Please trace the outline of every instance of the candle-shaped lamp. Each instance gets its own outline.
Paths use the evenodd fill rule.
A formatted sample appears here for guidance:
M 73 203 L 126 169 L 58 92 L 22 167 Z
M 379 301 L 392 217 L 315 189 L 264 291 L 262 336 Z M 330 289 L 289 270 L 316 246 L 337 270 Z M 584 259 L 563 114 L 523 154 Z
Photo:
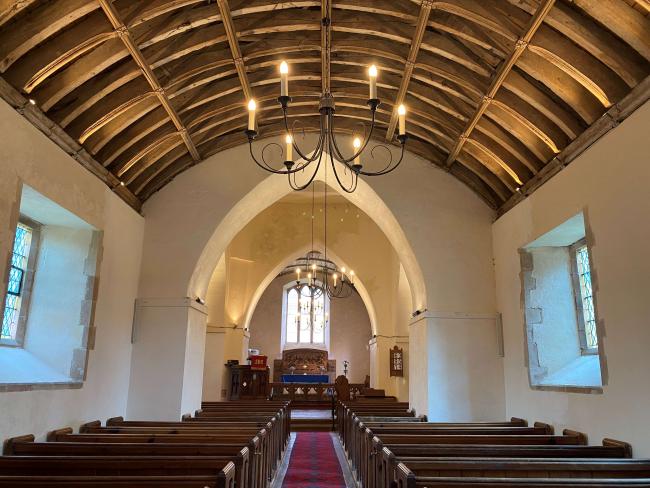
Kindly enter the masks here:
M 369 98 L 372 100 L 377 99 L 377 84 L 376 86 L 378 72 L 376 65 L 371 65 L 369 69 Z
M 297 281 L 300 281 L 301 269 L 299 268 L 296 269 Z
M 404 105 L 400 104 L 398 108 L 399 131 L 399 135 L 405 135 L 406 131 L 405 127 L 405 121 L 406 109 Z
M 281 82 L 281 96 L 288 96 L 288 73 L 289 71 L 288 64 L 283 60 L 280 66 Z
M 256 103 L 254 99 L 251 99 L 248 103 L 248 111 L 249 115 L 248 120 L 248 130 L 253 131 L 255 130 L 255 119 L 256 107 Z
M 332 276 L 333 280 L 333 284 L 335 288 L 337 286 L 337 282 L 338 276 L 335 272 Z
M 355 274 L 356 273 L 352 270 L 351 269 L 349 273 L 350 277 L 350 282 L 353 283 Z
M 291 135 L 287 134 L 285 138 L 286 146 L 286 161 L 292 161 L 293 155 L 293 139 Z
M 398 109 L 399 123 L 399 135 L 405 135 L 406 131 L 405 126 L 406 128 L 405 121 L 406 109 L 404 105 L 402 104 L 401 103 Z
M 355 137 L 353 141 L 354 153 L 358 153 L 360 148 L 361 148 L 361 141 L 359 137 Z M 355 157 L 354 161 L 354 165 L 361 165 L 360 154 Z

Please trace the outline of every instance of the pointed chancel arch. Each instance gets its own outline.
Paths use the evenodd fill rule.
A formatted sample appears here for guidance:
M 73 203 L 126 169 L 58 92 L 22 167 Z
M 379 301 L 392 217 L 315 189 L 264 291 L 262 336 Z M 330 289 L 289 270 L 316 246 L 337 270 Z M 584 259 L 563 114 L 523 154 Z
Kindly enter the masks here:
M 187 290 L 187 296 L 205 296 L 209 285 L 210 279 L 220 257 L 234 237 L 258 214 L 275 202 L 292 191 L 289 186 L 285 177 L 281 175 L 270 175 L 258 184 L 233 206 L 217 226 L 203 249 L 195 265 Z M 371 218 L 384 234 L 394 249 L 404 269 L 410 287 L 413 306 L 417 311 L 427 308 L 426 286 L 420 266 L 405 234 L 393 213 L 373 189 L 364 181 L 360 179 L 355 193 L 342 195 Z M 322 165 L 315 179 L 321 182 L 328 182 L 328 165 Z

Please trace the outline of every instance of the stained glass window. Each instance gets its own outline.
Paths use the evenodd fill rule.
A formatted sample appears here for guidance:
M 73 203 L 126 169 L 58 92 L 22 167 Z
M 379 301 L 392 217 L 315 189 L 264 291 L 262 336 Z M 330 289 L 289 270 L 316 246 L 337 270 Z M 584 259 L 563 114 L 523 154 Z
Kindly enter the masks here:
M 27 268 L 32 241 L 33 232 L 31 228 L 19 222 L 16 230 L 9 274 L 7 292 L 5 302 L 0 339 L 5 340 L 15 340 L 18 327 L 23 292 L 24 278 L 25 272 Z
M 287 289 L 285 322 L 286 332 L 286 343 L 315 344 L 325 344 L 325 325 L 327 321 L 327 316 L 325 304 L 325 296 L 321 293 L 316 296 L 312 296 L 307 286 L 301 286 Z
M 590 267 L 588 250 L 586 246 L 581 246 L 576 251 L 577 268 L 584 322 L 586 345 L 590 350 L 598 347 L 598 341 L 596 329 L 596 321 L 594 309 Z

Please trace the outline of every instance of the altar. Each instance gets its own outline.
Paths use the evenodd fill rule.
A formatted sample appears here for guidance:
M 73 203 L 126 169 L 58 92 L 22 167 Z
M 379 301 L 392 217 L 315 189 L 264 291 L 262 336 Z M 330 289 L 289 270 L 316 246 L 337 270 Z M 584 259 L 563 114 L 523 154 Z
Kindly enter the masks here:
M 297 348 L 284 350 L 282 354 L 282 359 L 275 359 L 273 365 L 273 382 L 280 383 L 333 383 L 336 376 L 336 361 L 328 358 L 328 352 L 320 349 Z
M 283 374 L 281 377 L 283 383 L 315 383 L 313 384 L 321 383 L 325 384 L 330 383 L 330 379 L 328 375 L 324 374 L 308 374 Z

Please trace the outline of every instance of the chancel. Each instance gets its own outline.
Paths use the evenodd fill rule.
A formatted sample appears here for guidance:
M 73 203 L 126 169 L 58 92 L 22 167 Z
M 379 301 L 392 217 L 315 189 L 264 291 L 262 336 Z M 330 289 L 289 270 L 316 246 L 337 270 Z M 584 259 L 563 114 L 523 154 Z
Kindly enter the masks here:
M 215 0 L 0 0 L 0 440 L 0 487 L 260 488 L 607 487 L 650 487 L 650 284 L 650 259 L 650 0 Z

